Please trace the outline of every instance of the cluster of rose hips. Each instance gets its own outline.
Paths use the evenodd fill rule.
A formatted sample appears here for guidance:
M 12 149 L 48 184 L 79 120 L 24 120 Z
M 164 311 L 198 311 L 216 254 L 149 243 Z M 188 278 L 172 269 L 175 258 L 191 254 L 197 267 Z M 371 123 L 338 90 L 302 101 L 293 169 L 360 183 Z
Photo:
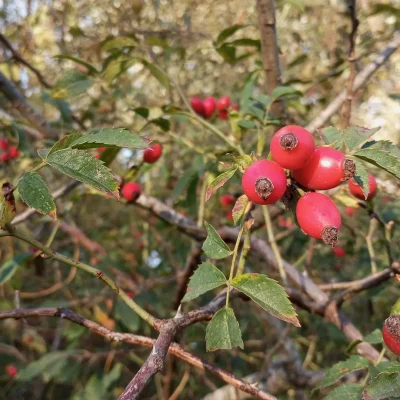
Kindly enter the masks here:
M 284 169 L 290 170 L 292 178 L 297 185 L 308 192 L 299 199 L 296 208 L 296 216 L 300 227 L 305 234 L 321 240 L 335 248 L 341 226 L 341 217 L 338 209 L 334 203 L 327 195 L 315 192 L 317 190 L 326 190 L 335 188 L 345 181 L 349 181 L 350 192 L 359 199 L 364 199 L 362 189 L 353 178 L 355 171 L 355 165 L 353 161 L 346 158 L 344 154 L 337 150 L 329 147 L 316 146 L 312 134 L 302 127 L 292 125 L 284 127 L 275 133 L 272 139 L 270 148 L 273 161 L 267 160 L 256 161 L 245 170 L 242 180 L 243 191 L 252 202 L 263 205 L 274 203 L 283 197 L 287 188 L 287 178 Z M 367 199 L 373 198 L 376 192 L 376 180 L 369 175 L 369 186 L 370 192 Z
M 141 193 L 141 187 L 138 183 L 134 182 L 127 182 L 122 186 L 121 193 L 124 198 L 129 202 L 133 202 L 137 200 Z M 143 156 L 143 162 L 150 164 L 154 163 L 161 157 L 162 153 L 162 144 L 155 144 L 150 146 L 144 151 Z
M 0 160 L 5 163 L 8 163 L 10 160 L 18 158 L 19 154 L 20 154 L 18 149 L 14 146 L 10 146 L 10 144 L 7 138 L 3 137 L 1 138 L 0 139 L 0 147 L 1 151 L 0 156 Z
M 230 98 L 226 96 L 222 97 L 217 101 L 214 97 L 210 96 L 203 100 L 198 97 L 193 97 L 191 100 L 191 106 L 194 111 L 199 115 L 206 119 L 211 118 L 218 109 L 217 117 L 224 120 L 228 120 L 229 109 L 236 110 L 236 112 L 239 108 L 238 104 L 231 104 Z

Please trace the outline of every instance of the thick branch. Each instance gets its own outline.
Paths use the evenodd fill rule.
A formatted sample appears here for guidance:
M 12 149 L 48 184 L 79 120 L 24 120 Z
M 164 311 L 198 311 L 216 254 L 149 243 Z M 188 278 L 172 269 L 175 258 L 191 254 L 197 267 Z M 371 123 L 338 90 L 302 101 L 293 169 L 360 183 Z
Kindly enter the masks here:
M 356 91 L 366 84 L 366 83 L 375 71 L 383 65 L 388 59 L 400 46 L 400 32 L 397 31 L 394 38 L 382 52 L 374 58 L 376 59 L 370 63 L 355 77 L 353 91 Z M 306 129 L 312 132 L 322 127 L 341 107 L 346 99 L 346 90 L 343 90 L 327 107 L 324 111 L 323 111 L 313 120 L 307 125 Z

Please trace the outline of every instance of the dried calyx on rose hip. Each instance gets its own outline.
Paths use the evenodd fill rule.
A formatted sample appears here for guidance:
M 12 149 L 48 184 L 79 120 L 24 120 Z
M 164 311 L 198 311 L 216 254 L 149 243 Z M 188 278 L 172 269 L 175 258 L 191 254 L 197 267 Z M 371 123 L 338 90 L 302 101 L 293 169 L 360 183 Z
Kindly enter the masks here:
M 245 194 L 254 203 L 263 205 L 275 203 L 277 201 L 282 197 L 286 190 L 287 185 L 287 181 L 285 173 L 281 166 L 274 162 L 269 160 L 261 160 L 253 163 L 246 169 L 242 178 L 242 187 Z
M 311 157 L 304 167 L 293 172 L 293 178 L 304 187 L 315 190 L 326 190 L 334 188 L 338 186 L 344 181 L 351 179 L 354 175 L 356 170 L 355 163 L 351 160 L 346 158 L 344 154 L 339 151 L 329 147 L 316 147 Z
M 354 178 L 349 181 L 348 184 L 349 189 L 352 195 L 357 198 L 363 200 L 370 200 L 375 197 L 377 189 L 377 184 L 375 178 L 371 175 L 368 176 L 369 182 L 369 192 L 366 199 L 364 194 L 360 185 L 356 182 Z
M 383 339 L 386 346 L 396 355 L 400 355 L 400 315 L 396 314 L 386 319 L 383 326 L 382 333 Z
M 313 136 L 305 129 L 299 126 L 290 125 L 282 128 L 276 132 L 272 139 L 270 149 L 272 157 L 278 164 L 287 169 L 294 170 L 303 168 L 312 155 L 315 149 L 315 142 Z
M 161 157 L 162 153 L 162 148 L 161 144 L 156 144 L 149 146 L 144 152 L 143 157 L 143 161 L 147 163 L 154 163 Z
M 319 193 L 312 192 L 306 194 L 299 199 L 296 208 L 296 216 L 300 227 L 305 234 L 318 239 L 322 239 L 324 243 L 333 247 L 337 245 L 341 223 L 341 218 L 340 213 L 334 202 L 326 195 Z
M 129 202 L 133 202 L 137 200 L 141 194 L 141 187 L 138 183 L 134 182 L 129 182 L 124 184 L 121 190 L 121 193 L 124 198 Z

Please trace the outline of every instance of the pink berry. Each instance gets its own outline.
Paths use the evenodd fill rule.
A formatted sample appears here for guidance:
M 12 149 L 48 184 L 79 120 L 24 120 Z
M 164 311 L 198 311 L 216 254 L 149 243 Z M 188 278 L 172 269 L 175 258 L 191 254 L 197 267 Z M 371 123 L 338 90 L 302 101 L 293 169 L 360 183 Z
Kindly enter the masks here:
M 141 193 L 141 189 L 140 185 L 134 182 L 129 182 L 125 184 L 124 184 L 121 191 L 122 196 L 129 202 L 133 202 L 137 200 L 139 197 Z
M 147 163 L 154 163 L 161 157 L 162 153 L 162 148 L 161 144 L 154 144 L 147 148 L 144 152 L 143 157 L 143 161 Z

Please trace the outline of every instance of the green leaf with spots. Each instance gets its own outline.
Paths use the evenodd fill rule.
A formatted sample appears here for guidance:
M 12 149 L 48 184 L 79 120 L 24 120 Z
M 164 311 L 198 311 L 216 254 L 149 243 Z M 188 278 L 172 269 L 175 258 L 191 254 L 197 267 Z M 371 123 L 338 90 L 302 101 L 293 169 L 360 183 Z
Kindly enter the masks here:
M 295 311 L 283 287 L 276 281 L 269 278 L 265 275 L 253 273 L 249 273 L 236 277 L 232 282 L 232 286 L 248 296 L 262 308 L 278 318 L 293 324 L 298 327 L 301 327 Z
M 232 210 L 232 216 L 235 224 L 235 226 L 245 213 L 247 207 L 250 201 L 246 195 L 241 195 L 237 200 Z
M 231 255 L 232 253 L 230 249 L 226 243 L 222 239 L 216 230 L 211 225 L 206 222 L 204 222 L 207 233 L 207 237 L 202 247 L 203 250 L 208 257 L 215 259 L 220 259 L 225 258 Z
M 357 355 L 351 355 L 347 360 L 337 363 L 326 371 L 326 373 L 323 379 L 316 387 L 316 389 L 322 388 L 331 385 L 347 374 L 351 372 L 363 369 L 368 368 L 369 364 L 368 360 L 361 356 Z
M 368 172 L 364 166 L 361 162 L 357 160 L 353 160 L 356 166 L 356 172 L 354 176 L 354 178 L 360 186 L 364 194 L 364 195 L 366 199 L 369 193 L 369 183 Z
M 70 147 L 78 149 L 86 149 L 102 147 L 121 147 L 133 149 L 144 149 L 148 147 L 149 141 L 142 138 L 135 133 L 133 133 L 126 129 L 122 128 L 111 128 L 109 129 L 102 129 L 96 133 L 79 137 L 72 143 Z
M 50 154 L 63 149 L 70 148 L 72 143 L 74 142 L 81 137 L 82 137 L 82 134 L 78 132 L 74 132 L 65 136 L 56 142 L 50 149 L 42 158 L 46 158 Z
M 322 130 L 319 134 L 319 135 L 325 144 L 336 149 L 340 149 L 342 147 L 343 141 L 342 132 L 340 132 L 337 128 L 333 127 L 329 127 L 322 129 Z
M 343 134 L 343 138 L 346 146 L 349 151 L 353 150 L 360 145 L 365 142 L 373 135 L 380 130 L 380 127 L 369 129 L 363 127 L 355 126 L 351 126 L 344 129 Z
M 344 384 L 334 389 L 325 397 L 324 396 L 324 400 L 360 400 L 362 394 L 363 386 L 359 384 Z
M 188 289 L 186 294 L 182 300 L 182 302 L 186 302 L 192 300 L 205 293 L 222 285 L 226 284 L 226 279 L 224 274 L 216 267 L 212 264 L 207 262 L 199 265 L 199 266 L 192 276 L 188 285 Z
M 221 187 L 230 179 L 231 179 L 236 172 L 238 168 L 237 167 L 235 168 L 227 171 L 221 174 L 217 177 L 208 185 L 205 196 L 205 201 L 207 202 L 210 198 L 213 193 L 214 192 Z
M 400 373 L 388 373 L 382 372 L 375 378 L 370 381 L 365 389 L 363 393 L 363 398 L 366 400 L 382 400 L 391 398 L 396 396 L 400 396 Z
M 27 253 L 22 253 L 24 254 L 19 254 L 5 262 L 0 269 L 0 285 L 4 284 L 5 283 L 12 278 L 12 277 L 20 266 L 27 260 L 31 257 L 31 254 Z
M 118 185 L 109 169 L 104 165 L 103 161 L 96 159 L 85 151 L 74 149 L 64 149 L 55 152 L 49 155 L 46 160 L 47 164 L 67 175 L 81 182 L 92 186 L 101 191 L 109 193 L 118 199 L 119 199 Z
M 213 317 L 206 329 L 206 347 L 207 351 L 214 351 L 220 349 L 230 349 L 236 346 L 243 348 L 244 346 L 241 335 L 239 324 L 235 316 L 233 309 L 229 308 L 222 308 Z
M 45 215 L 49 215 L 51 218 L 56 219 L 56 206 L 53 199 L 52 195 L 49 189 L 39 174 L 32 172 L 27 172 L 20 178 L 18 186 L 18 190 L 22 200 L 30 207 L 34 209 L 40 213 Z

